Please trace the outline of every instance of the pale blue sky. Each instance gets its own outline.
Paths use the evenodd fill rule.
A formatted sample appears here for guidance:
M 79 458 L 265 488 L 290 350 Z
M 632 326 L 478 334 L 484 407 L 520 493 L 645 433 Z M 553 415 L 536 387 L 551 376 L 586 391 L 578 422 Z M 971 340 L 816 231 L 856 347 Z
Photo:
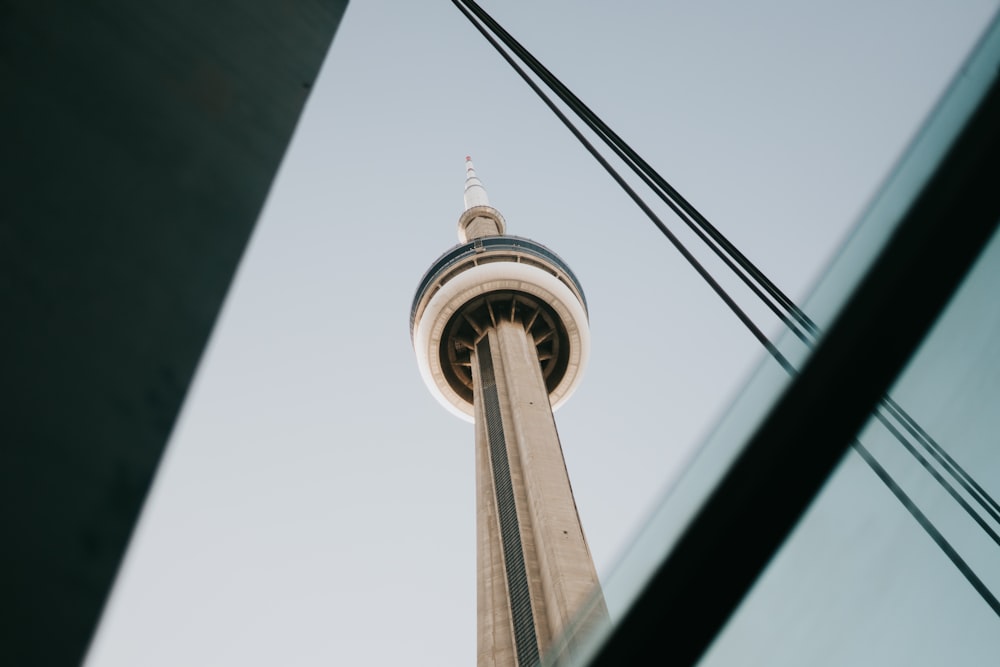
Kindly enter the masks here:
M 448 1 L 354 0 L 347 12 L 291 145 L 181 415 L 88 665 L 467 665 L 475 661 L 475 582 L 472 427 L 443 410 L 421 384 L 408 334 L 409 301 L 424 270 L 456 241 L 466 154 L 472 155 L 493 204 L 506 216 L 510 232 L 545 243 L 569 263 L 587 291 L 593 339 L 590 367 L 579 391 L 556 416 L 582 521 L 599 571 L 604 577 L 685 460 L 711 428 L 762 354 L 754 340 Z M 486 8 L 794 298 L 803 298 L 998 6 L 996 0 L 794 2 L 547 2 L 482 2 Z

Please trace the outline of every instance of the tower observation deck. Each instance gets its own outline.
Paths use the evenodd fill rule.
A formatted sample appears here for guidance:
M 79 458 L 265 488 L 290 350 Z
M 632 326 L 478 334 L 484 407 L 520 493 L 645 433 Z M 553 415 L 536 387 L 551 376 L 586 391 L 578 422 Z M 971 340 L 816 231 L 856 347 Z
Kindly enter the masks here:
M 465 210 L 458 221 L 459 244 L 437 259 L 420 281 L 411 310 L 411 333 L 421 375 L 434 397 L 452 413 L 476 424 L 478 666 L 527 666 L 537 662 L 570 625 L 584 606 L 588 606 L 587 623 L 598 622 L 606 615 L 595 569 L 578 517 L 552 412 L 567 400 L 581 380 L 589 352 L 589 328 L 586 302 L 580 283 L 564 261 L 546 247 L 528 239 L 506 235 L 506 220 L 490 203 L 470 159 L 466 158 Z

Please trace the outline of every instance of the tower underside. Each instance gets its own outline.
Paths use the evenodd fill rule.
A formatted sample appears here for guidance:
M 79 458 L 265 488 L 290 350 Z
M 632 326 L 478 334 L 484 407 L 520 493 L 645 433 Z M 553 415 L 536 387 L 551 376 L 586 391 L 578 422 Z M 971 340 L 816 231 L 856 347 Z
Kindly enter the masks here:
M 518 237 L 499 236 L 479 238 L 451 249 L 435 262 L 421 280 L 411 308 L 411 331 L 420 371 L 430 391 L 449 411 L 472 423 L 474 416 L 471 358 L 473 345 L 488 327 L 503 319 L 521 319 L 533 335 L 554 410 L 566 401 L 580 382 L 589 352 L 589 329 L 585 300 L 579 283 L 566 264 L 549 249 L 531 240 Z
M 549 393 L 539 353 L 546 348 L 533 337 L 534 321 L 523 321 L 513 307 L 506 318 L 498 317 L 483 328 L 468 351 L 473 388 L 476 443 L 478 562 L 478 666 L 532 665 L 554 643 L 598 590 L 598 580 L 578 516 L 549 400 Z M 594 622 L 607 615 L 599 600 Z

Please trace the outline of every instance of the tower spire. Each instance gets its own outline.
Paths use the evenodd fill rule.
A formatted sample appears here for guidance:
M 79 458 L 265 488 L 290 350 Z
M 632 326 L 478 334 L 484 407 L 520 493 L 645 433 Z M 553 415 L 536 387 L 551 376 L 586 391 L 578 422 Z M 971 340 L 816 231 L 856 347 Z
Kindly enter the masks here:
M 466 156 L 466 178 L 464 194 L 464 201 L 466 210 L 478 206 L 489 206 L 489 201 L 486 191 L 476 173 L 472 160 L 470 156 Z
M 487 236 L 503 236 L 506 231 L 506 223 L 501 213 L 490 205 L 486 191 L 476 173 L 471 157 L 466 155 L 466 175 L 464 195 L 465 210 L 458 221 L 458 240 L 463 243 Z

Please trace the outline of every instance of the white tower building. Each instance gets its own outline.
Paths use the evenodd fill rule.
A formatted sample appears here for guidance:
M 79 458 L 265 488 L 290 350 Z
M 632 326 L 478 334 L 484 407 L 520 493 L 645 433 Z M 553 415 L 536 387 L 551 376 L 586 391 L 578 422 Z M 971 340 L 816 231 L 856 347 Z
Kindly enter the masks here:
M 589 607 L 588 622 L 595 622 L 606 615 L 593 562 L 579 520 L 552 412 L 567 400 L 579 384 L 589 354 L 589 326 L 583 288 L 564 261 L 541 244 L 506 234 L 506 220 L 490 203 L 469 157 L 466 161 L 465 211 L 458 221 L 459 245 L 442 255 L 425 274 L 417 290 L 411 312 L 411 332 L 421 375 L 433 395 L 451 412 L 475 424 L 477 499 L 477 547 L 478 666 L 485 667 L 529 666 L 539 661 L 566 630 L 585 604 Z

